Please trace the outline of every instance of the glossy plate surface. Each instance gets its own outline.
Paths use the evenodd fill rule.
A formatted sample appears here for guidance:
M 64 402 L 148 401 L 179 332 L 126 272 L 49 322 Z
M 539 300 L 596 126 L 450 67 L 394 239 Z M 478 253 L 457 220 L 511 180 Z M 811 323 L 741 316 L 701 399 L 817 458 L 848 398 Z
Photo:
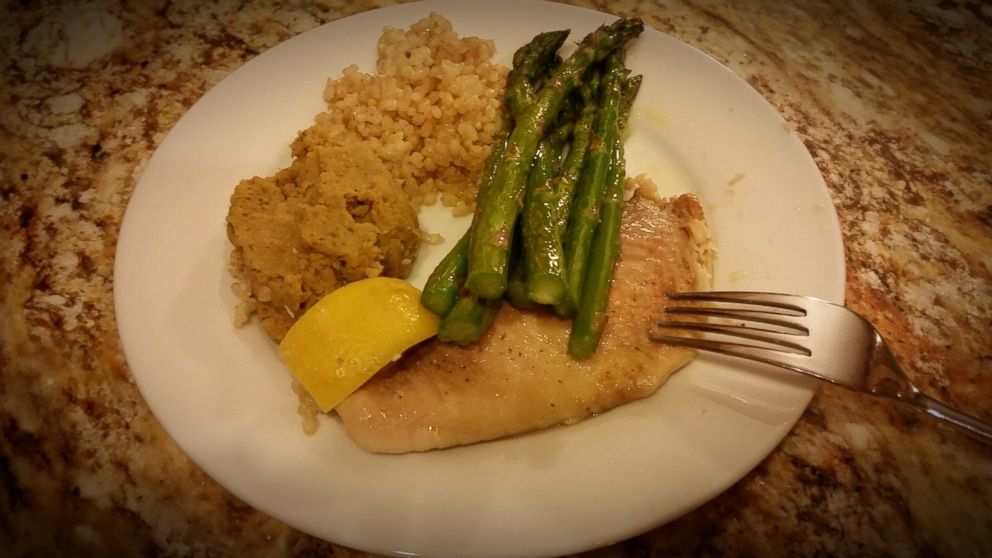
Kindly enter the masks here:
M 115 298 L 121 337 L 130 368 L 152 411 L 183 450 L 212 477 L 248 503 L 300 529 L 344 545 L 381 553 L 472 556 L 544 556 L 572 552 L 617 541 L 671 520 L 719 494 L 753 468 L 782 439 L 805 408 L 816 386 L 808 380 L 767 373 L 745 374 L 724 360 L 701 356 L 669 381 L 656 395 L 575 425 L 475 446 L 412 455 L 379 456 L 366 453 L 349 441 L 336 417 L 326 415 L 316 437 L 303 435 L 287 373 L 260 327 L 234 328 L 225 221 L 229 197 L 237 181 L 253 175 L 270 175 L 289 162 L 289 142 L 324 108 L 321 94 L 325 81 L 353 62 L 366 72 L 374 69 L 375 44 L 384 26 L 406 27 L 434 9 L 450 19 L 459 33 L 495 39 L 500 63 L 509 64 L 513 51 L 540 31 L 570 27 L 573 41 L 614 16 L 559 4 L 530 2 L 463 2 L 442 0 L 390 7 L 339 20 L 293 38 L 247 63 L 204 96 L 176 125 L 149 162 L 129 204 L 119 240 L 115 273 Z M 648 173 L 668 195 L 691 191 L 700 195 L 717 245 L 715 288 L 796 292 L 843 303 L 844 269 L 841 235 L 828 191 L 808 152 L 788 125 L 749 85 L 703 53 L 650 28 L 632 46 L 627 65 L 645 78 L 631 118 L 627 155 L 629 173 Z M 466 224 L 430 208 L 421 216 L 426 228 L 454 241 Z M 419 286 L 447 246 L 424 250 L 411 281 Z

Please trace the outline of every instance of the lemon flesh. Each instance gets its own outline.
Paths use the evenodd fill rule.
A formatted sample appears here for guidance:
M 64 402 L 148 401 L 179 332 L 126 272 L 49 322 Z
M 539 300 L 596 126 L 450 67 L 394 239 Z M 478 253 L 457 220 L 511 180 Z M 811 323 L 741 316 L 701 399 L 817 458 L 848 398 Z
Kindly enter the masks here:
M 393 278 L 377 277 L 353 282 L 331 292 L 306 311 L 289 330 L 280 343 L 278 353 L 296 379 L 309 393 L 324 413 L 331 410 L 386 365 L 400 356 L 405 350 L 437 333 L 440 318 L 420 304 L 420 291 L 405 281 Z

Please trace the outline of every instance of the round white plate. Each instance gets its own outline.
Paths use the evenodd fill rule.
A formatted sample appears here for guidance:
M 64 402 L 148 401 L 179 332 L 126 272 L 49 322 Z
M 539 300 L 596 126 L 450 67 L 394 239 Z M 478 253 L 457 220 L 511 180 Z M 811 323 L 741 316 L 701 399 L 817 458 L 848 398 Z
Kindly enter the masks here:
M 204 96 L 177 124 L 150 160 L 130 201 L 119 238 L 115 272 L 115 303 L 123 346 L 133 375 L 154 414 L 184 451 L 211 476 L 249 504 L 304 531 L 352 547 L 381 553 L 472 556 L 542 556 L 568 553 L 621 540 L 673 519 L 720 493 L 748 472 L 776 446 L 803 412 L 816 386 L 811 381 L 769 373 L 741 373 L 739 364 L 702 356 L 676 375 L 655 395 L 575 425 L 464 448 L 401 456 L 371 455 L 352 444 L 334 416 L 324 416 L 317 436 L 304 436 L 287 372 L 259 326 L 232 327 L 234 300 L 225 268 L 229 249 L 224 230 L 229 197 L 237 181 L 253 175 L 270 175 L 290 162 L 288 143 L 324 108 L 321 94 L 325 81 L 352 63 L 373 71 L 376 41 L 384 25 L 406 27 L 435 9 L 450 19 L 460 34 L 494 38 L 500 62 L 509 65 L 513 51 L 540 31 L 570 27 L 572 42 L 614 16 L 559 4 L 531 2 L 466 2 L 442 0 L 384 8 L 350 17 L 304 33 L 253 59 Z M 630 173 L 647 172 L 667 193 L 698 192 L 718 246 L 714 287 L 795 292 L 843 302 L 844 266 L 840 232 L 828 191 L 812 160 L 795 133 L 752 88 L 708 56 L 650 28 L 631 47 L 627 65 L 645 77 L 631 117 L 628 162 Z M 429 209 L 424 216 L 426 227 L 453 240 L 466 224 Z M 424 252 L 410 281 L 419 285 L 447 246 Z

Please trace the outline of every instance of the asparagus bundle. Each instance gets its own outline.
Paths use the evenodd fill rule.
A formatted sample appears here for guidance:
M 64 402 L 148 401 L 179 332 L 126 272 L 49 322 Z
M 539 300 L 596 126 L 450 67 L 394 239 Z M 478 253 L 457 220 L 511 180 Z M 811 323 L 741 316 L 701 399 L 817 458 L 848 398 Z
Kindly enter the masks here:
M 599 210 L 615 144 L 619 141 L 617 121 L 620 117 L 621 91 L 625 70 L 620 52 L 615 52 L 608 58 L 602 82 L 601 103 L 596 119 L 593 135 L 589 144 L 588 160 L 585 166 L 573 201 L 565 235 L 565 243 L 567 247 L 566 266 L 567 293 L 563 300 L 556 301 L 556 310 L 562 317 L 572 317 L 581 296 L 588 255 L 595 229 L 599 221 Z
M 496 168 L 496 173 L 484 206 L 473 223 L 466 285 L 475 295 L 490 299 L 500 298 L 506 289 L 510 247 L 515 223 L 521 209 L 527 178 L 538 144 L 548 125 L 554 122 L 566 94 L 577 86 L 587 68 L 624 44 L 643 30 L 643 23 L 638 19 L 621 19 L 608 26 L 603 26 L 586 36 L 575 51 L 553 72 L 532 103 L 515 123 L 505 151 Z
M 463 285 L 467 269 L 470 241 L 474 224 L 474 219 L 473 224 L 434 270 L 425 285 L 421 300 L 425 307 L 443 317 L 438 334 L 439 340 L 460 344 L 467 344 L 478 340 L 490 325 L 498 308 L 498 301 L 482 299 L 469 292 L 459 293 Z M 567 37 L 569 31 L 552 31 L 539 34 L 515 53 L 513 68 L 507 79 L 506 103 L 509 112 L 504 122 L 504 133 L 498 138 L 486 163 L 477 197 L 476 214 L 486 205 L 486 197 L 495 176 L 496 166 L 505 152 L 514 115 L 519 116 L 533 101 L 535 87 Z
M 581 89 L 582 107 L 574 126 L 566 158 L 559 173 L 549 180 L 529 185 L 522 216 L 524 249 L 526 269 L 526 291 L 529 298 L 535 302 L 543 304 L 558 304 L 567 296 L 564 238 L 575 188 L 581 176 L 592 134 L 592 127 L 597 114 L 598 76 L 594 75 Z
M 601 205 L 600 217 L 590 249 L 587 263 L 588 273 L 582 284 L 581 302 L 578 306 L 569 341 L 569 353 L 579 358 L 590 358 L 597 347 L 601 333 L 606 321 L 606 309 L 614 265 L 619 254 L 620 241 L 619 237 L 623 199 L 625 172 L 623 163 L 624 153 L 622 142 L 616 142 L 611 153 L 611 165 L 605 195 Z
M 558 51 L 569 34 L 568 30 L 560 30 L 541 33 L 530 42 L 516 51 L 513 60 L 513 67 L 507 78 L 505 98 L 508 109 L 513 118 L 519 120 L 523 115 L 525 110 L 533 104 L 535 96 L 535 88 L 538 84 L 541 76 L 546 75 L 550 66 L 555 59 Z
M 459 290 L 463 282 L 467 269 L 469 243 L 471 234 L 471 227 L 463 235 L 453 248 L 434 269 L 429 277 L 421 296 L 421 301 L 424 306 L 439 316 L 444 316 L 455 306 Z M 494 176 L 495 164 L 505 149 L 508 134 L 504 133 L 495 143 L 484 170 L 477 196 L 480 204 Z
M 505 132 L 492 151 L 481 181 L 474 218 L 467 232 L 431 275 L 421 297 L 425 306 L 443 317 L 438 336 L 443 341 L 465 344 L 478 340 L 488 329 L 504 295 L 517 307 L 529 308 L 546 304 L 563 317 L 574 318 L 569 350 L 575 357 L 586 358 L 594 353 L 605 319 L 605 310 L 614 264 L 619 251 L 619 226 L 625 176 L 621 133 L 641 78 L 629 78 L 623 62 L 626 43 L 644 30 L 640 19 L 620 19 L 588 34 L 566 60 L 556 56 L 569 31 L 542 32 L 515 53 L 513 67 L 507 79 Z

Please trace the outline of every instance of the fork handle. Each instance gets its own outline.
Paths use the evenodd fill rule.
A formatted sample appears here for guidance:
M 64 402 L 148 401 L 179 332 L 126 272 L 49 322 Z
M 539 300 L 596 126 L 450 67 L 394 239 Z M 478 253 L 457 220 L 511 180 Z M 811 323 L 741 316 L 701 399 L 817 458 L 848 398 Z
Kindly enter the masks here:
M 992 444 L 992 425 L 972 416 L 957 410 L 935 399 L 917 391 L 913 396 L 905 400 L 928 414 L 949 423 L 961 429 L 966 433 L 976 439 L 987 444 Z
M 896 399 L 911 405 L 931 416 L 957 427 L 964 433 L 981 442 L 992 445 L 992 424 L 953 408 L 925 394 L 911 382 L 901 369 L 881 335 L 876 332 L 874 349 L 866 383 L 867 390 L 874 395 Z

